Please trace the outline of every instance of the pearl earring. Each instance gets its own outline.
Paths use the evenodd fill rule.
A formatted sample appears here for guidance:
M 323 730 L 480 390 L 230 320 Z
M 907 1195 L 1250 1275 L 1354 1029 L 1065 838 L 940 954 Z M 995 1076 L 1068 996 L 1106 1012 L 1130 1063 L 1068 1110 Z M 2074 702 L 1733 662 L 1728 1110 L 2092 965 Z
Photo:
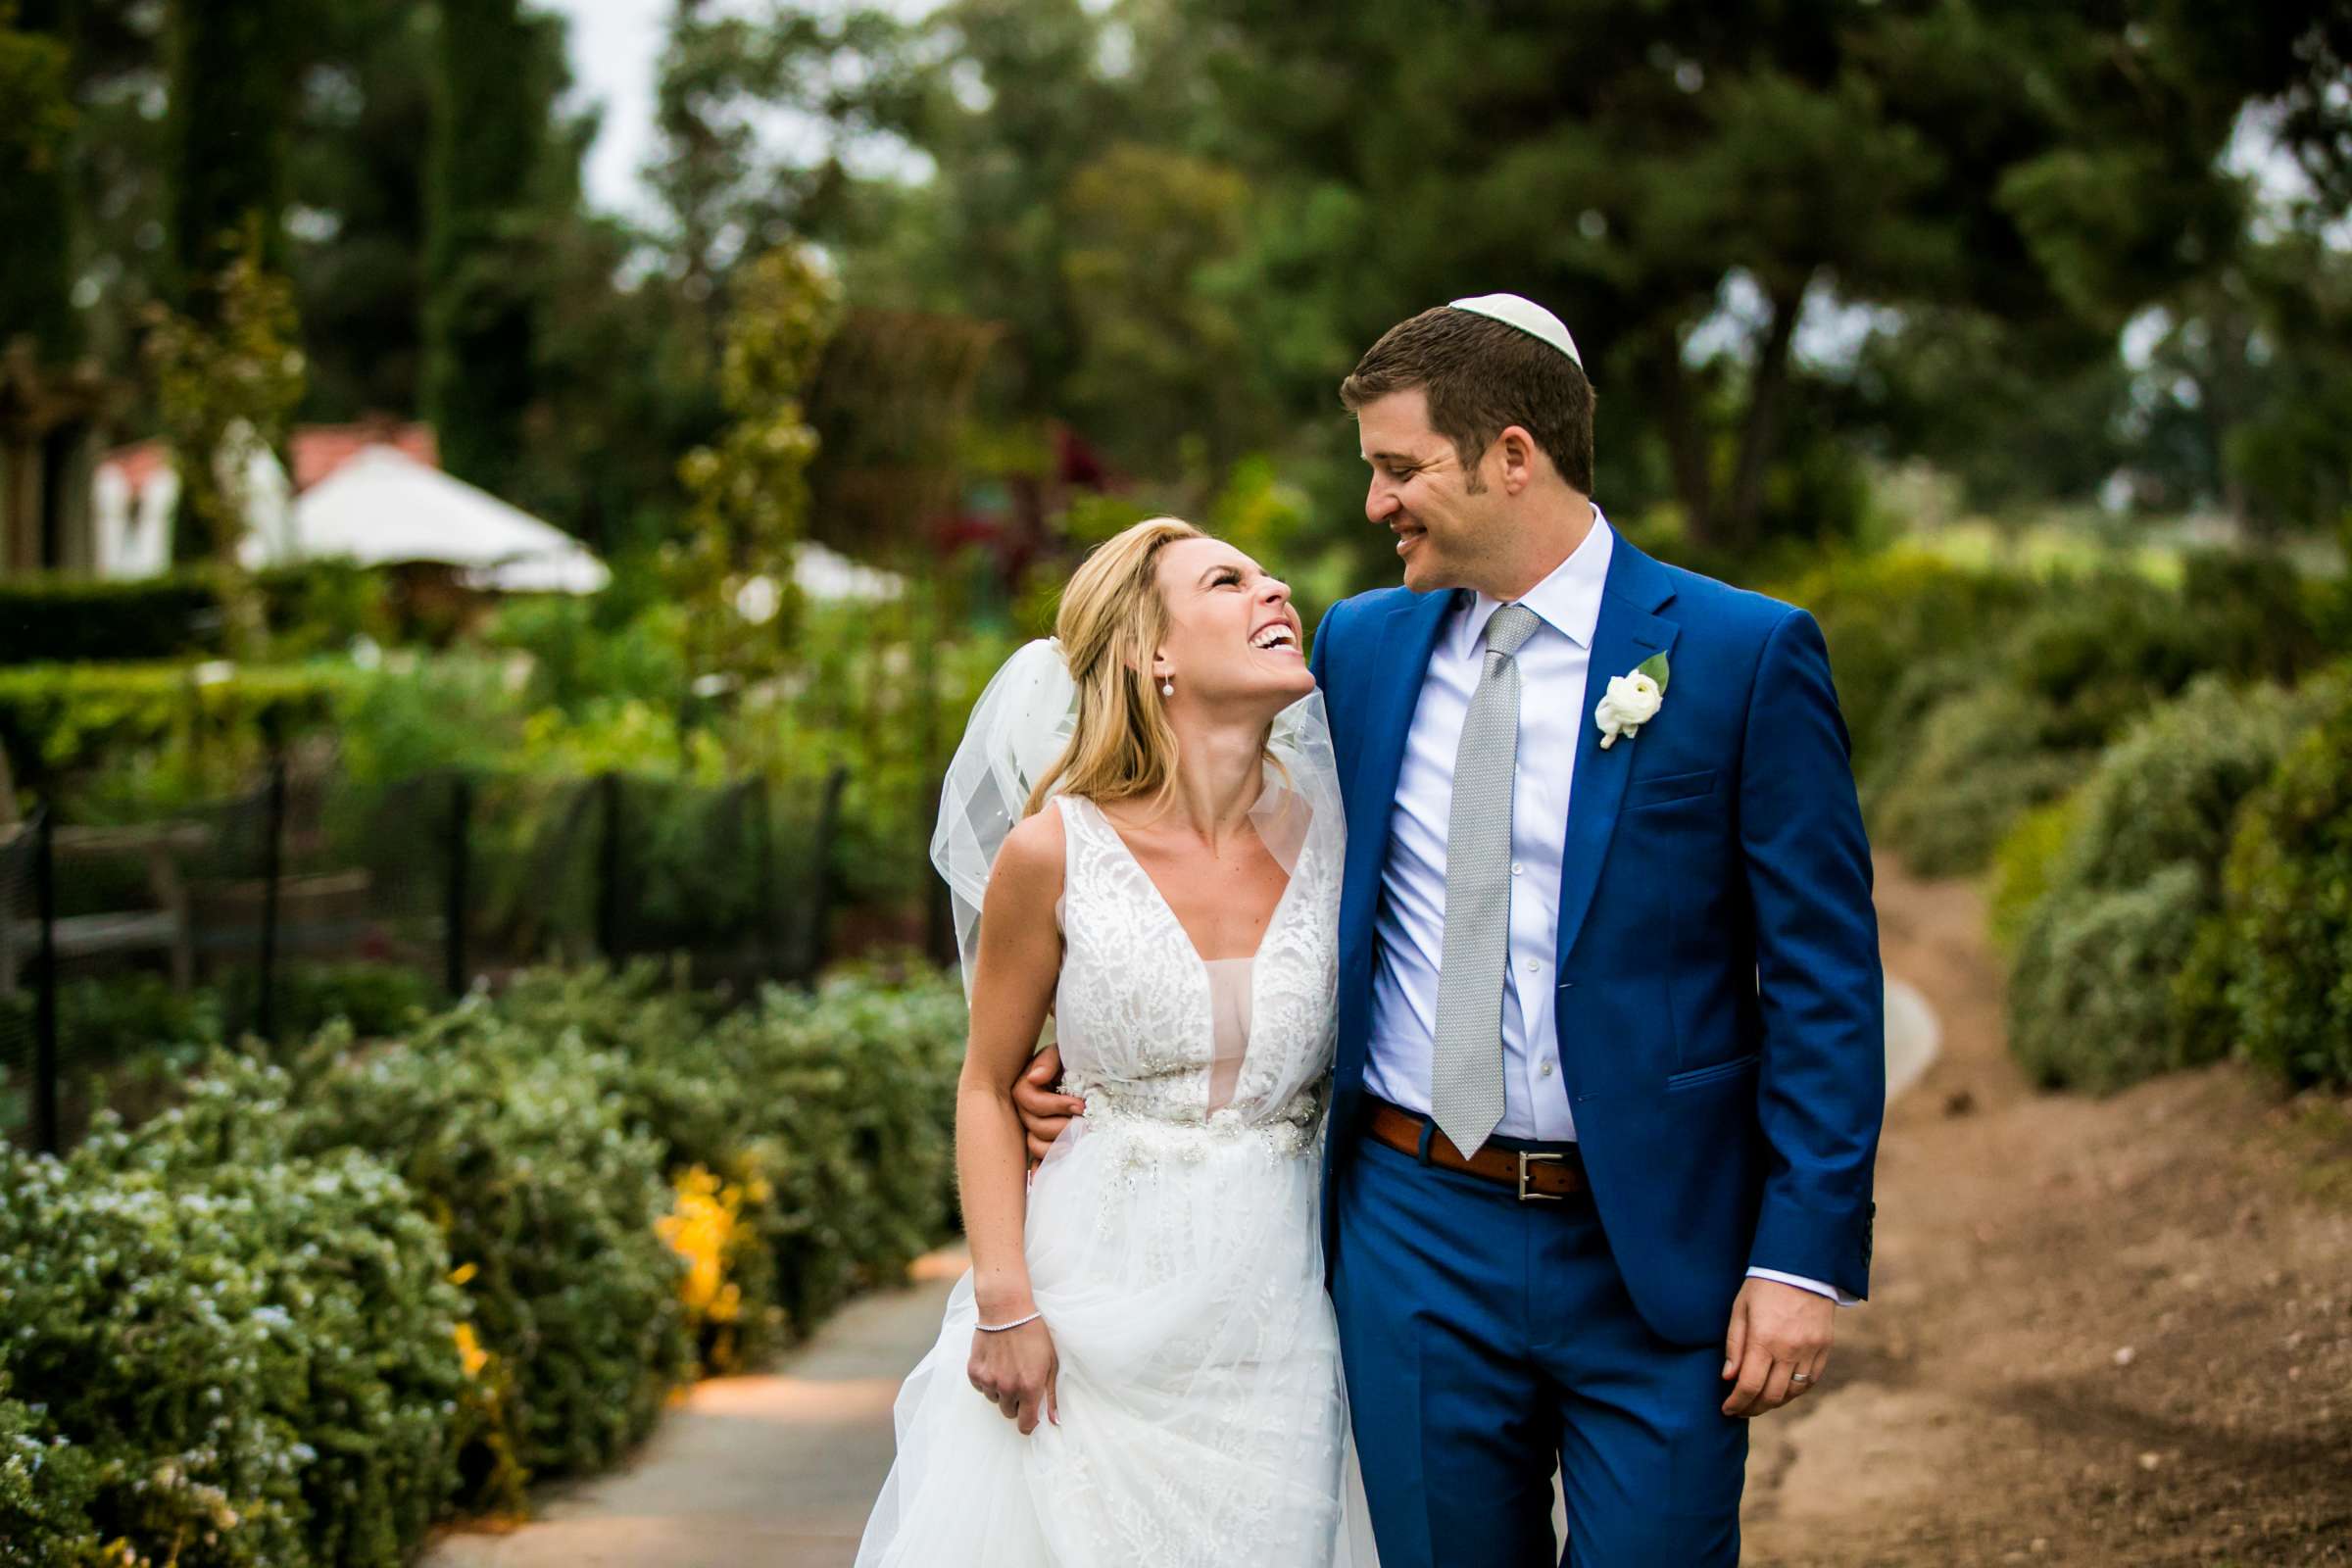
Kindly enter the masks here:
M 1161 688 L 1161 694 L 1165 697 L 1172 696 L 1174 691 L 1172 676 L 1164 679 Z

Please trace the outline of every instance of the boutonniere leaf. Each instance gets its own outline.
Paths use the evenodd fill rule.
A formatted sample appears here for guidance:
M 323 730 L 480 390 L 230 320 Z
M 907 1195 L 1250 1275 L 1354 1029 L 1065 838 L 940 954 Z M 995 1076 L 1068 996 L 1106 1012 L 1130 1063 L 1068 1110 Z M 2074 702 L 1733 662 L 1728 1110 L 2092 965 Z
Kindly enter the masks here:
M 1656 682 L 1661 696 L 1667 691 L 1670 667 L 1666 653 L 1660 652 L 1649 657 L 1636 666 L 1636 672 L 1647 675 Z

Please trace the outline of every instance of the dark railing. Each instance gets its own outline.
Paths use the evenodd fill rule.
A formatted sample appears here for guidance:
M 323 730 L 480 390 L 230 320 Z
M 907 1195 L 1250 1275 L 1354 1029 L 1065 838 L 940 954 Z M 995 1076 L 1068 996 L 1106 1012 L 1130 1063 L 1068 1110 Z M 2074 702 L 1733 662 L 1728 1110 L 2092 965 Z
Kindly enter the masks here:
M 712 788 L 612 773 L 575 780 L 440 772 L 368 787 L 277 764 L 254 793 L 131 823 L 64 825 L 52 805 L 0 833 L 0 1137 L 55 1153 L 76 1140 L 88 1120 L 94 1076 L 139 1051 L 210 1032 L 292 1039 L 339 1012 L 361 1029 L 396 1027 L 411 1006 L 460 995 L 526 965 L 660 956 L 682 962 L 694 984 L 746 996 L 764 982 L 809 983 L 823 961 L 845 768 L 793 790 L 755 777 Z

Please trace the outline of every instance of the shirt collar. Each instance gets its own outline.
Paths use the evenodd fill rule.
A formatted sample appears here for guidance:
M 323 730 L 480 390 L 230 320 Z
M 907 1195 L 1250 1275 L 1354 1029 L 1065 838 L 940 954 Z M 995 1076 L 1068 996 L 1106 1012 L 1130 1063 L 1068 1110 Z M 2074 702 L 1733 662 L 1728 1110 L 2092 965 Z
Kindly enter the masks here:
M 1574 552 L 1518 601 L 1582 649 L 1589 649 L 1594 633 L 1613 548 L 1613 531 L 1594 502 L 1591 531 Z M 1504 602 L 1477 592 L 1455 625 L 1455 649 L 1462 658 L 1476 654 L 1488 622 Z

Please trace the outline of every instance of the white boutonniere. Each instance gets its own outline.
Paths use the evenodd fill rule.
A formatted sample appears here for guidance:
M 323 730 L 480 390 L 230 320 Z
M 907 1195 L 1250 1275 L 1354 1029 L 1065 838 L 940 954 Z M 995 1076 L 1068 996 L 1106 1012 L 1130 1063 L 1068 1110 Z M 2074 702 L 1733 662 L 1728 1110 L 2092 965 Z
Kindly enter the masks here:
M 1668 682 L 1669 662 L 1662 652 L 1650 657 L 1625 675 L 1611 677 L 1593 714 L 1602 733 L 1601 748 L 1605 750 L 1621 735 L 1631 737 L 1659 710 Z

